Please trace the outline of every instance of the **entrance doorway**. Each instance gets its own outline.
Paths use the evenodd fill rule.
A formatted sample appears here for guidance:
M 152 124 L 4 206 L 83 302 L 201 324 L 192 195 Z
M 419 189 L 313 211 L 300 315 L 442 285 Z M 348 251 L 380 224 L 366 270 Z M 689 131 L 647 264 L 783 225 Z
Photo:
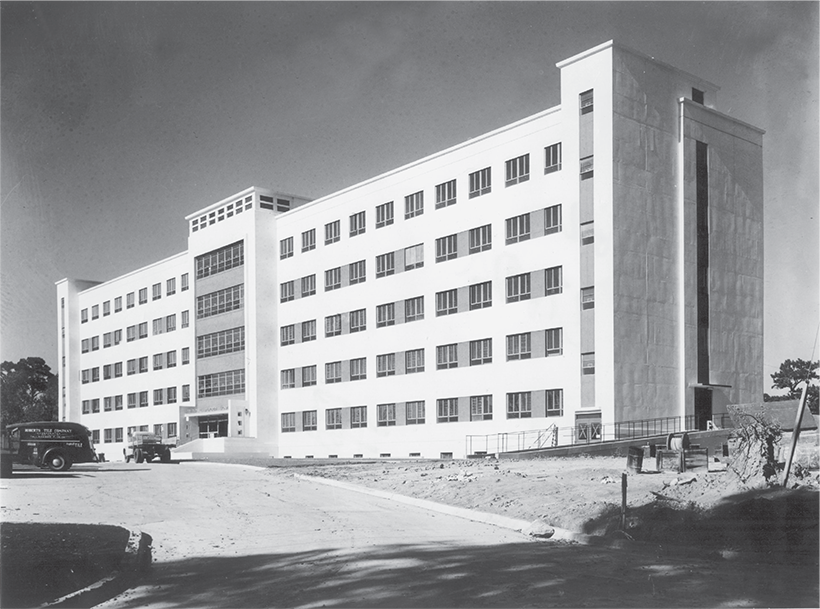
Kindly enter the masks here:
M 709 422 L 712 420 L 712 390 L 701 388 L 694 388 L 694 394 L 695 402 L 694 406 L 695 426 L 696 430 L 706 430 Z
M 199 418 L 199 438 L 205 438 L 228 437 L 228 414 L 221 415 L 205 416 Z

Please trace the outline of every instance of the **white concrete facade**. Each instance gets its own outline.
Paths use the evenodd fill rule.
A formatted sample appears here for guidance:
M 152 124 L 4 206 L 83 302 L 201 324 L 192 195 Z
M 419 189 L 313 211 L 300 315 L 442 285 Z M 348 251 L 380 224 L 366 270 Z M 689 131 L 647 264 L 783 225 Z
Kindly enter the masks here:
M 228 450 L 297 457 L 461 457 L 470 452 L 466 437 L 561 427 L 561 442 L 577 440 L 578 424 L 607 438 L 618 422 L 699 415 L 698 426 L 730 404 L 750 402 L 762 395 L 762 132 L 715 111 L 717 86 L 609 42 L 561 63 L 561 105 L 315 201 L 253 187 L 190 215 L 188 249 L 180 255 L 100 285 L 64 280 L 58 284 L 58 301 L 68 303 L 58 322 L 66 375 L 60 417 L 77 420 L 106 436 L 106 429 L 179 421 L 177 437 L 193 451 Z M 118 348 L 126 358 L 190 346 L 191 365 L 82 384 L 82 370 L 105 365 Z M 113 327 L 181 312 L 190 309 L 190 328 L 82 354 L 82 340 Z M 84 413 L 81 404 L 105 396 L 170 385 L 190 385 L 190 403 Z M 147 286 L 150 303 L 81 324 L 81 311 Z M 188 272 L 191 290 L 150 302 L 152 285 Z M 203 271 L 201 259 L 234 261 Z

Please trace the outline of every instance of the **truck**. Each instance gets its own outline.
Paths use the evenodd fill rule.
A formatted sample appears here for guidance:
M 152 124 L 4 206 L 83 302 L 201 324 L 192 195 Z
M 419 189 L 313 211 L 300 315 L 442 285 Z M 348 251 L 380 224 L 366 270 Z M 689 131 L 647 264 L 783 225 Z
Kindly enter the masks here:
M 81 424 L 69 422 L 41 421 L 8 425 L 0 435 L 2 446 L 0 461 L 3 478 L 12 474 L 13 463 L 34 465 L 38 467 L 55 471 L 67 471 L 74 463 L 99 462 L 93 443 L 91 431 Z
M 127 446 L 123 450 L 126 464 L 132 459 L 137 463 L 141 463 L 144 461 L 151 461 L 156 458 L 159 458 L 161 462 L 166 463 L 171 460 L 171 449 L 175 447 L 175 444 L 164 443 L 161 435 L 145 431 L 136 431 L 129 434 Z

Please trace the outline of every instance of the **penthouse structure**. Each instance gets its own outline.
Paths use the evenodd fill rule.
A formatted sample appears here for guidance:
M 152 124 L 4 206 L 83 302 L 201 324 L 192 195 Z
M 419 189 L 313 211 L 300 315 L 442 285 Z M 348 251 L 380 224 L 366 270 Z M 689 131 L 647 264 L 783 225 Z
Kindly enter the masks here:
M 751 403 L 762 394 L 763 280 L 762 131 L 716 111 L 717 86 L 609 41 L 561 63 L 561 104 L 315 201 L 253 187 L 190 215 L 187 251 L 103 284 L 65 279 L 57 284 L 62 419 L 81 421 L 102 437 L 102 451 L 118 456 L 129 428 L 156 428 L 190 452 L 254 452 L 291 457 L 461 457 L 474 452 L 529 447 L 500 445 L 497 439 L 550 429 L 552 442 L 598 441 L 642 427 L 704 428 L 731 403 Z

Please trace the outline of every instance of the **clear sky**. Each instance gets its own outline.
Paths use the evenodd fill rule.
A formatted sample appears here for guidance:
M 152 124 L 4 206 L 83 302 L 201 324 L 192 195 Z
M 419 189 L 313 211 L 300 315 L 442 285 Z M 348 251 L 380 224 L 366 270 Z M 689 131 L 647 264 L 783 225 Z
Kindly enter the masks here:
M 183 216 L 252 185 L 316 198 L 558 104 L 558 61 L 612 39 L 720 85 L 717 110 L 764 129 L 765 228 L 765 379 L 785 358 L 811 358 L 819 319 L 818 178 L 818 2 L 485 2 L 371 3 L 187 2 L 41 3 L 1 2 L 0 13 L 2 257 L 0 360 L 40 355 L 57 371 L 55 282 L 65 277 L 103 281 L 185 250 L 188 230 Z

